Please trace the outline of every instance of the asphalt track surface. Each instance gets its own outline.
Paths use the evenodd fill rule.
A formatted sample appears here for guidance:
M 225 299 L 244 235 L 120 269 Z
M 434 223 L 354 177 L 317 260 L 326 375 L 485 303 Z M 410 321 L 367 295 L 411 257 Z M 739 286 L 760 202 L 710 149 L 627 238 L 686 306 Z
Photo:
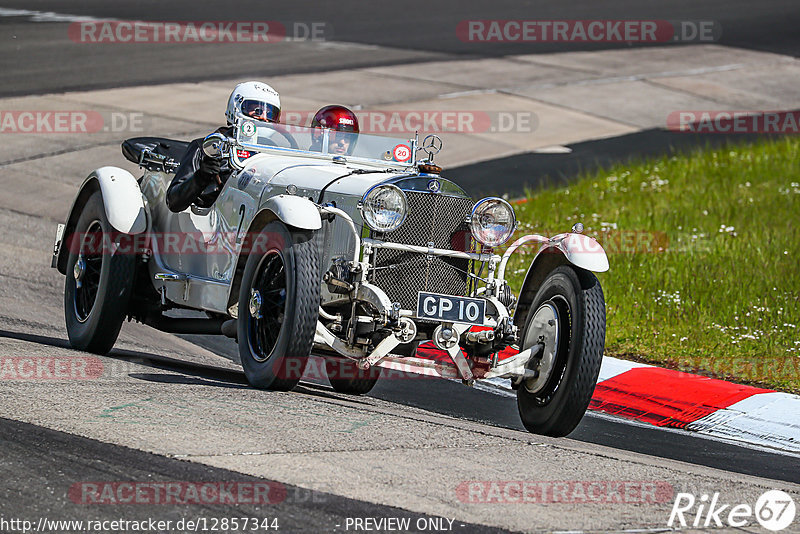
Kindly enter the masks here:
M 4 482 L 0 487 L 0 499 L 3 503 L 3 515 L 38 522 L 38 517 L 52 521 L 67 520 L 113 520 L 121 518 L 131 521 L 141 521 L 153 518 L 159 521 L 172 521 L 175 526 L 181 519 L 222 518 L 277 519 L 278 530 L 287 532 L 322 531 L 330 532 L 343 531 L 348 517 L 408 517 L 412 526 L 428 516 L 393 507 L 377 505 L 240 474 L 195 463 L 168 458 L 7 419 L 0 418 L 0 447 L 2 451 L 2 470 Z M 270 484 L 269 502 L 265 504 L 192 503 L 188 504 L 99 504 L 88 506 L 82 502 L 80 490 L 70 492 L 75 480 L 106 480 L 110 479 L 136 481 L 181 481 L 200 485 L 209 483 Z M 461 522 L 453 522 L 454 532 L 507 532 L 506 530 Z
M 35 94 L 69 90 L 229 78 L 242 75 L 264 76 L 410 62 L 582 49 L 580 45 L 549 45 L 509 44 L 477 46 L 457 40 L 453 27 L 463 19 L 551 18 L 556 19 L 664 19 L 715 20 L 723 26 L 722 44 L 795 55 L 800 54 L 800 12 L 795 1 L 747 2 L 656 2 L 618 1 L 612 6 L 587 1 L 578 3 L 497 1 L 480 3 L 451 0 L 439 3 L 407 2 L 400 11 L 397 3 L 239 2 L 234 8 L 222 3 L 170 2 L 107 2 L 3 1 L 1 7 L 120 19 L 173 20 L 233 20 L 324 21 L 332 26 L 334 41 L 387 47 L 378 51 L 367 46 L 327 47 L 312 43 L 297 43 L 254 54 L 252 45 L 216 46 L 131 45 L 90 48 L 69 42 L 66 22 L 36 22 L 25 16 L 0 17 L 0 96 Z M 167 458 L 0 418 L 0 433 L 3 515 L 38 515 L 109 518 L 146 516 L 150 509 L 79 508 L 51 489 L 74 479 L 106 479 L 231 480 L 231 473 L 224 470 Z M 781 481 L 800 482 L 797 458 L 601 417 L 589 414 L 569 438 Z M 599 164 L 696 145 L 688 137 L 676 138 L 662 132 L 644 132 L 631 137 L 574 145 L 572 155 L 526 155 L 451 171 L 451 177 L 468 184 L 487 169 L 516 170 L 538 168 L 542 179 L 557 181 Z M 381 381 L 370 396 L 388 401 L 504 428 L 521 429 L 514 400 L 448 381 Z M 306 530 L 312 523 L 329 527 L 347 516 L 401 515 L 417 519 L 419 514 L 324 493 L 309 499 L 307 494 L 268 510 L 243 510 L 256 515 L 275 513 L 287 531 Z M 241 373 L 180 362 L 152 361 L 152 366 L 181 372 L 182 380 L 245 384 Z M 191 340 L 220 354 L 232 351 L 231 341 L 195 336 Z M 167 511 L 177 517 L 211 514 L 200 506 Z M 28 335 L 26 341 L 63 346 L 64 340 Z M 326 391 L 325 384 L 304 384 L 301 388 Z M 1 331 L 0 338 L 21 338 L 19 333 Z M 469 531 L 494 531 L 490 528 L 467 525 Z M 213 514 L 220 517 L 222 510 L 215 505 Z M 41 500 L 47 492 L 55 496 L 50 500 Z
M 451 0 L 395 2 L 384 0 L 373 2 L 260 1 L 252 0 L 237 3 L 151 0 L 136 2 L 25 0 L 3 0 L 0 8 L 125 20 L 172 21 L 277 21 L 293 27 L 294 23 L 324 22 L 326 40 L 355 46 L 332 46 L 326 43 L 288 42 L 265 44 L 126 44 L 98 45 L 75 43 L 68 36 L 69 22 L 37 22 L 30 16 L 0 16 L 0 71 L 5 73 L 0 82 L 0 96 L 44 93 L 132 85 L 276 75 L 445 59 L 460 59 L 624 47 L 624 43 L 589 44 L 571 43 L 480 43 L 460 41 L 455 30 L 459 22 L 466 20 L 534 19 L 543 20 L 633 20 L 712 21 L 722 29 L 718 44 L 798 56 L 800 52 L 800 11 L 795 0 L 765 0 L 755 4 L 746 0 L 692 0 L 660 1 L 618 0 L 612 3 L 586 0 L 572 2 L 499 0 L 488 2 Z
M 800 483 L 800 473 L 797 456 L 773 453 L 700 437 L 686 432 L 658 428 L 643 424 L 637 424 L 588 412 L 576 429 L 568 436 L 572 439 L 701 465 L 744 474 Z M 516 399 L 462 386 L 459 382 L 421 378 L 417 380 L 381 380 L 368 396 L 455 417 L 500 427 L 525 431 L 518 417 Z M 180 336 L 227 358 L 234 358 L 238 348 L 232 340 L 211 336 Z M 311 383 L 304 382 L 305 387 L 329 388 L 325 380 Z M 232 373 L 229 378 L 237 380 Z

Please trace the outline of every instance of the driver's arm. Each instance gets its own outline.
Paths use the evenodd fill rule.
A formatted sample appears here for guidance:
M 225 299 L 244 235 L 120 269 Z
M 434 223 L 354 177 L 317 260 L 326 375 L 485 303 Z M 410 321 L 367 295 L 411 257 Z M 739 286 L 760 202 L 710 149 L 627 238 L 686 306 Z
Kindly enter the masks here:
M 166 197 L 166 204 L 172 212 L 179 212 L 183 211 L 196 201 L 205 188 L 215 180 L 220 171 L 220 161 L 203 155 L 201 149 L 200 140 L 195 140 L 190 145 L 180 164 L 175 176 L 167 190 Z

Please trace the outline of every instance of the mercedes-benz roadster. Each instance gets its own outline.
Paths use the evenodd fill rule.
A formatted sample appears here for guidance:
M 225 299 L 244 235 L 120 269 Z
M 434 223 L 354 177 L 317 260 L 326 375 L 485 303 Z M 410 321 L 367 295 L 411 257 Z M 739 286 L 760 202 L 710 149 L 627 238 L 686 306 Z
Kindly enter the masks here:
M 232 139 L 216 133 L 204 139 L 203 150 L 207 157 L 226 158 L 235 170 L 210 208 L 193 205 L 181 213 L 170 212 L 165 201 L 166 190 L 189 143 L 153 137 L 128 139 L 122 153 L 144 170 L 138 179 L 120 167 L 102 167 L 92 172 L 81 186 L 65 223 L 58 228 L 52 265 L 66 276 L 64 299 L 67 334 L 74 348 L 99 353 L 111 351 L 126 317 L 167 332 L 223 335 L 237 339 L 241 364 L 250 385 L 287 391 L 299 383 L 311 353 L 325 358 L 330 384 L 339 393 L 365 394 L 376 384 L 382 367 L 458 379 L 470 385 L 476 380 L 506 378 L 516 391 L 521 419 L 530 432 L 556 436 L 568 435 L 582 418 L 593 392 L 604 349 L 605 305 L 601 286 L 593 273 L 608 270 L 607 255 L 596 241 L 584 235 L 580 226 L 551 238 L 529 234 L 504 247 L 516 229 L 515 210 L 501 197 L 474 201 L 459 186 L 443 177 L 432 159 L 442 146 L 439 137 L 400 139 L 353 133 L 346 155 L 327 152 L 329 131 L 259 122 L 243 116 L 237 118 Z M 514 292 L 505 279 L 510 256 L 524 243 L 539 248 L 520 287 Z M 178 308 L 205 312 L 192 317 L 175 317 Z

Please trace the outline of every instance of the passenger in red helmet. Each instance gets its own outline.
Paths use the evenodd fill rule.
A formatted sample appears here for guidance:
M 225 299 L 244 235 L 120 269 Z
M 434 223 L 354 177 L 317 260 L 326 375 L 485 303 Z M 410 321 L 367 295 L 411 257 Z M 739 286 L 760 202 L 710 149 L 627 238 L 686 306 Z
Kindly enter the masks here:
M 346 107 L 337 105 L 329 105 L 320 109 L 314 116 L 310 126 L 318 130 L 313 133 L 313 143 L 309 150 L 322 150 L 323 129 L 328 129 L 328 152 L 334 154 L 351 154 L 356 144 L 359 127 L 356 115 Z

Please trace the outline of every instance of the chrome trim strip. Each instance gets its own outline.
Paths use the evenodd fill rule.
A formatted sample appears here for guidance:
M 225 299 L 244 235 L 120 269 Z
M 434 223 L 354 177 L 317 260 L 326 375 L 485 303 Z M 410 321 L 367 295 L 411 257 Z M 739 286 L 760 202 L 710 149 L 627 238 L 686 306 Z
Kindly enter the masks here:
M 494 255 L 464 252 L 413 245 L 394 243 L 381 241 L 370 238 L 364 238 L 361 243 L 367 244 L 375 248 L 381 248 L 393 250 L 419 253 L 424 255 L 431 254 L 429 255 L 451 257 L 486 262 L 490 260 Z
M 512 254 L 522 245 L 532 241 L 542 244 L 550 243 L 551 241 L 549 238 L 535 234 L 531 234 L 519 238 L 511 244 L 504 254 L 498 270 L 497 279 L 505 279 L 505 272 L 507 264 Z

